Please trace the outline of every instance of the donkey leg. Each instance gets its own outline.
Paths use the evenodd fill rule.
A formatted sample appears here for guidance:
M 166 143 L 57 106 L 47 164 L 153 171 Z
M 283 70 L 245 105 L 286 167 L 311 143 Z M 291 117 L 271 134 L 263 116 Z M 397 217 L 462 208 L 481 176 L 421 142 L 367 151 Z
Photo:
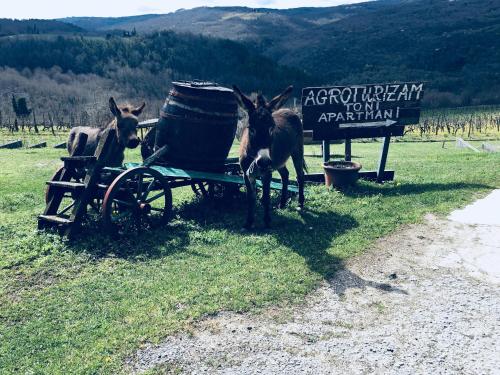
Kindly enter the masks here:
M 289 172 L 285 165 L 282 168 L 278 169 L 278 171 L 280 175 L 282 183 L 282 187 L 280 203 L 279 208 L 281 209 L 285 208 L 287 203 L 288 197 L 289 174 Z
M 271 223 L 270 206 L 270 186 L 272 175 L 271 171 L 267 173 L 265 173 L 262 177 L 262 202 L 264 209 L 264 224 L 266 228 L 270 228 Z
M 253 226 L 255 217 L 256 197 L 256 193 L 255 178 L 249 178 L 245 172 L 244 179 L 246 188 L 247 206 L 247 215 L 246 222 L 244 228 L 250 230 Z
M 296 152 L 292 154 L 292 158 L 295 170 L 296 170 L 298 187 L 299 189 L 299 198 L 298 196 L 299 204 L 299 209 L 302 210 L 304 206 L 304 167 L 303 150 L 303 146 L 300 151 L 301 152 Z

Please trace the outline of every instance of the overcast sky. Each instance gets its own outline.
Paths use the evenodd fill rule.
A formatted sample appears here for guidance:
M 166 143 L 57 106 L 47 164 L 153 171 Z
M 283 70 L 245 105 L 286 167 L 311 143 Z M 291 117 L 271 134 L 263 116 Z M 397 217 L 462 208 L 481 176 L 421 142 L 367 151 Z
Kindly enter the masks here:
M 291 8 L 307 6 L 321 7 L 360 2 L 360 0 L 244 0 L 11 0 L 7 1 L 3 0 L 0 9 L 0 18 L 15 18 L 19 19 L 26 18 L 59 18 L 73 16 L 126 16 L 153 13 L 167 13 L 182 8 L 192 8 L 202 6 L 218 6 L 239 5 L 251 7 L 284 8 Z

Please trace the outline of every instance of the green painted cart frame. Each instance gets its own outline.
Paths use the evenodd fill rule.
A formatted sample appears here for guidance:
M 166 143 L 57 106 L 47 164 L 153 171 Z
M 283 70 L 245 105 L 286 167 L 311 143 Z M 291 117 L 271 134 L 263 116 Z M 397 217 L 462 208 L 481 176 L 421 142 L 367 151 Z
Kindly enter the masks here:
M 137 227 L 149 226 L 153 227 L 164 224 L 170 219 L 172 208 L 172 189 L 179 187 L 190 186 L 196 195 L 211 199 L 236 194 L 244 184 L 244 178 L 240 171 L 239 165 L 232 160 L 227 160 L 224 173 L 217 173 L 189 170 L 160 165 L 147 165 L 136 163 L 126 163 L 123 168 L 103 168 L 103 175 L 108 173 L 113 177 L 104 194 L 101 211 L 103 223 L 108 230 L 115 232 L 121 226 L 134 222 Z M 271 189 L 282 190 L 282 183 L 274 179 L 271 183 Z M 291 184 L 287 187 L 290 193 L 298 193 L 297 185 Z M 262 188 L 262 182 L 257 180 L 257 186 Z

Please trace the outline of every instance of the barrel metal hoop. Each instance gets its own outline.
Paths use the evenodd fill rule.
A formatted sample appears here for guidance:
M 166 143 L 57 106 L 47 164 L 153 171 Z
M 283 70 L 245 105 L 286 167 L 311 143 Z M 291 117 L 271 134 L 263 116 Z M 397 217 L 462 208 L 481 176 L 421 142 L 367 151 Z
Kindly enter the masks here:
M 227 104 L 236 105 L 237 107 L 237 102 L 235 97 L 232 101 L 228 98 L 221 98 L 202 96 L 204 97 L 190 95 L 180 92 L 174 89 L 172 89 L 169 93 L 170 96 L 185 99 L 201 102 L 210 102 L 218 104 Z
M 170 99 L 168 105 L 171 106 L 177 107 L 183 109 L 187 111 L 198 113 L 204 115 L 212 116 L 216 116 L 230 118 L 236 118 L 238 117 L 237 113 L 226 113 L 211 111 L 209 111 L 199 108 L 183 104 L 175 100 Z
M 183 116 L 175 115 L 168 113 L 167 114 L 164 110 L 160 110 L 160 116 L 167 119 L 182 120 L 189 120 L 190 122 L 203 123 L 214 124 L 218 125 L 223 124 L 228 121 L 228 119 L 222 119 L 214 120 L 210 119 L 198 118 Z M 235 119 L 231 119 L 229 120 L 234 120 Z M 232 125 L 232 121 L 230 121 L 231 123 Z

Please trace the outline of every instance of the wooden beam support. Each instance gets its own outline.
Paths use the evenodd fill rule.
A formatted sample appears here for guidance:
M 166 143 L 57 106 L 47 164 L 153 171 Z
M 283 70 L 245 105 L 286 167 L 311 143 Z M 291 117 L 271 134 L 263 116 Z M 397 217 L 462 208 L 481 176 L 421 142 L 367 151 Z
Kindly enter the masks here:
M 346 138 L 345 141 L 345 161 L 351 161 L 351 140 L 350 138 Z
M 16 140 L 18 141 L 9 142 L 2 145 L 0 145 L 0 149 L 14 149 L 21 148 L 23 144 L 22 140 Z
M 150 156 L 146 159 L 144 160 L 143 165 L 145 166 L 149 166 L 153 164 L 158 160 L 162 158 L 168 151 L 168 146 L 166 145 L 164 145 L 156 151 Z
M 322 145 L 323 163 L 327 163 L 330 159 L 330 141 L 328 140 L 323 140 Z
M 380 183 L 384 181 L 384 174 L 387 158 L 390 142 L 391 137 L 387 135 L 384 139 L 384 141 L 382 146 L 381 153 L 379 163 L 377 171 L 377 182 Z
M 32 149 L 43 148 L 47 147 L 47 142 L 42 142 L 37 144 L 31 145 L 27 148 Z

